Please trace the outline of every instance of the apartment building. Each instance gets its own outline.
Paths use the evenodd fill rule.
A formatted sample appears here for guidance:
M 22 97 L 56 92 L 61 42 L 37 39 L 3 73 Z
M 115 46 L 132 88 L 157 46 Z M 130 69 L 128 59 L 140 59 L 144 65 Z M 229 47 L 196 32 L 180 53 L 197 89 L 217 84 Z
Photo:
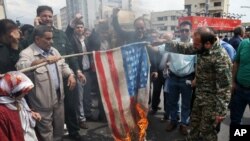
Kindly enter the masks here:
M 74 17 L 76 13 L 80 13 L 83 15 L 83 19 L 86 27 L 91 28 L 93 28 L 95 24 L 98 19 L 105 18 L 109 17 L 112 13 L 112 9 L 115 7 L 120 8 L 127 10 L 131 8 L 131 0 L 66 0 L 68 17 L 68 21 L 71 21 Z
M 158 30 L 160 32 L 173 32 L 177 30 L 178 21 L 178 17 L 185 16 L 186 16 L 186 12 L 183 10 L 170 10 L 168 11 L 156 12 L 152 12 L 151 15 L 151 28 Z
M 4 19 L 6 16 L 5 9 L 4 0 L 0 0 L 0 19 Z
M 229 4 L 229 0 L 185 0 L 185 8 L 189 16 L 201 16 L 218 17 L 222 17 L 226 15 L 227 12 L 228 14 Z
M 60 15 L 54 15 L 53 18 L 53 22 L 54 26 L 58 29 L 62 29 L 61 19 Z

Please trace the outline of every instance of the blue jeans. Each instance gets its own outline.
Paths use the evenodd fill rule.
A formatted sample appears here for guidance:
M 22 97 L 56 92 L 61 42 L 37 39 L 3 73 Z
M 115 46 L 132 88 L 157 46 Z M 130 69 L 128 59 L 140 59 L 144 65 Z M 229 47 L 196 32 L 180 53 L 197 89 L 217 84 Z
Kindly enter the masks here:
M 170 76 L 168 82 L 168 86 L 169 94 L 168 99 L 169 97 L 168 103 L 169 101 L 169 106 L 171 121 L 172 123 L 177 124 L 178 106 L 178 102 L 180 98 L 180 93 L 181 95 L 181 124 L 187 125 L 189 123 L 190 107 L 192 95 L 192 88 L 190 84 L 186 84 L 186 80 L 189 80 L 189 78 L 184 78 L 186 77 L 180 78 L 181 77 Z
M 80 82 L 78 86 L 79 96 L 79 120 L 82 121 L 86 121 L 86 118 L 90 118 L 92 116 L 91 109 L 92 100 L 91 93 L 91 79 L 90 72 L 84 72 L 84 74 L 86 78 L 87 81 L 85 85 L 82 85 Z
M 250 103 L 250 88 L 247 89 L 237 85 L 237 87 L 234 92 L 234 93 L 231 98 L 230 112 L 231 124 L 232 125 L 239 125 L 241 124 L 241 120 L 243 116 L 245 109 L 248 103 L 249 105 Z

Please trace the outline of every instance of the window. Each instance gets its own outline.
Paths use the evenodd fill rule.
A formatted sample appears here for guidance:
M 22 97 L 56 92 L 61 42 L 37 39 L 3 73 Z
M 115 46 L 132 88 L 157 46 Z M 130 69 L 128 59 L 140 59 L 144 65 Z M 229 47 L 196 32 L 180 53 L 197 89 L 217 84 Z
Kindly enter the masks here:
M 214 2 L 214 7 L 216 7 L 221 6 L 221 2 Z
M 169 28 L 167 26 L 162 26 L 159 28 L 161 31 L 166 30 Z
M 200 3 L 200 8 L 205 8 L 205 3 Z
M 164 21 L 167 21 L 168 19 L 168 17 L 166 15 L 164 18 Z
M 191 5 L 185 5 L 185 8 L 187 12 L 188 17 L 189 16 L 191 16 Z
M 175 30 L 175 26 L 171 26 L 171 30 L 174 31 Z
M 213 16 L 216 17 L 221 17 L 221 13 L 214 13 Z
M 163 21 L 163 17 L 157 17 L 157 21 Z
M 171 20 L 174 20 L 172 21 L 176 20 L 176 16 L 171 16 Z

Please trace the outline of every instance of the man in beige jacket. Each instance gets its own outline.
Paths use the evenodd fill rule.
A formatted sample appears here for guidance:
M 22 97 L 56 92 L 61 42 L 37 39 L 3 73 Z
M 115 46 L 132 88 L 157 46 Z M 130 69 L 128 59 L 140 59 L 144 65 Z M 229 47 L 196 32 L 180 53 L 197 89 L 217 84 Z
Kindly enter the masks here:
M 68 77 L 68 85 L 71 90 L 75 87 L 76 83 L 73 72 L 61 57 L 60 53 L 56 49 L 51 46 L 53 42 L 52 40 L 53 36 L 51 28 L 45 25 L 40 25 L 35 28 L 34 33 L 34 43 L 32 44 L 20 53 L 20 58 L 16 65 L 18 70 L 36 65 L 45 62 L 49 63 L 47 65 L 40 67 L 33 71 L 28 74 L 35 86 L 31 93 L 28 97 L 28 102 L 32 109 L 36 111 L 41 114 L 42 118 L 37 124 L 37 131 L 39 140 L 44 141 L 61 141 L 63 136 L 64 118 L 64 100 L 63 81 L 63 77 Z

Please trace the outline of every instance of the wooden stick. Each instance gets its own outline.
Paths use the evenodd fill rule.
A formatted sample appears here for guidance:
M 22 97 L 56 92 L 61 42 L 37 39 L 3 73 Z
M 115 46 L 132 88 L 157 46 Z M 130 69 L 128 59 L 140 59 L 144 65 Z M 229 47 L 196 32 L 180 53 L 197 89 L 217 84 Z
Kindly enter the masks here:
M 27 72 L 35 69 L 46 65 L 49 64 L 47 62 L 43 62 L 43 63 L 33 66 L 19 70 L 19 71 L 25 73 L 23 72 Z
M 49 63 L 46 62 L 30 67 L 19 70 L 19 71 L 24 73 L 25 72 L 31 71 L 40 67 L 44 66 L 48 64 Z M 80 56 L 85 55 L 91 54 L 95 52 L 96 51 L 91 51 L 93 52 L 88 52 L 73 54 L 61 56 L 61 59 L 63 59 L 67 58 Z M 125 45 L 115 48 L 103 51 L 99 51 L 97 52 L 101 52 L 112 51 L 117 50 L 123 47 L 126 47 L 133 44 L 141 44 L 143 43 L 148 44 L 148 42 L 135 42 L 137 43 L 133 43 Z

